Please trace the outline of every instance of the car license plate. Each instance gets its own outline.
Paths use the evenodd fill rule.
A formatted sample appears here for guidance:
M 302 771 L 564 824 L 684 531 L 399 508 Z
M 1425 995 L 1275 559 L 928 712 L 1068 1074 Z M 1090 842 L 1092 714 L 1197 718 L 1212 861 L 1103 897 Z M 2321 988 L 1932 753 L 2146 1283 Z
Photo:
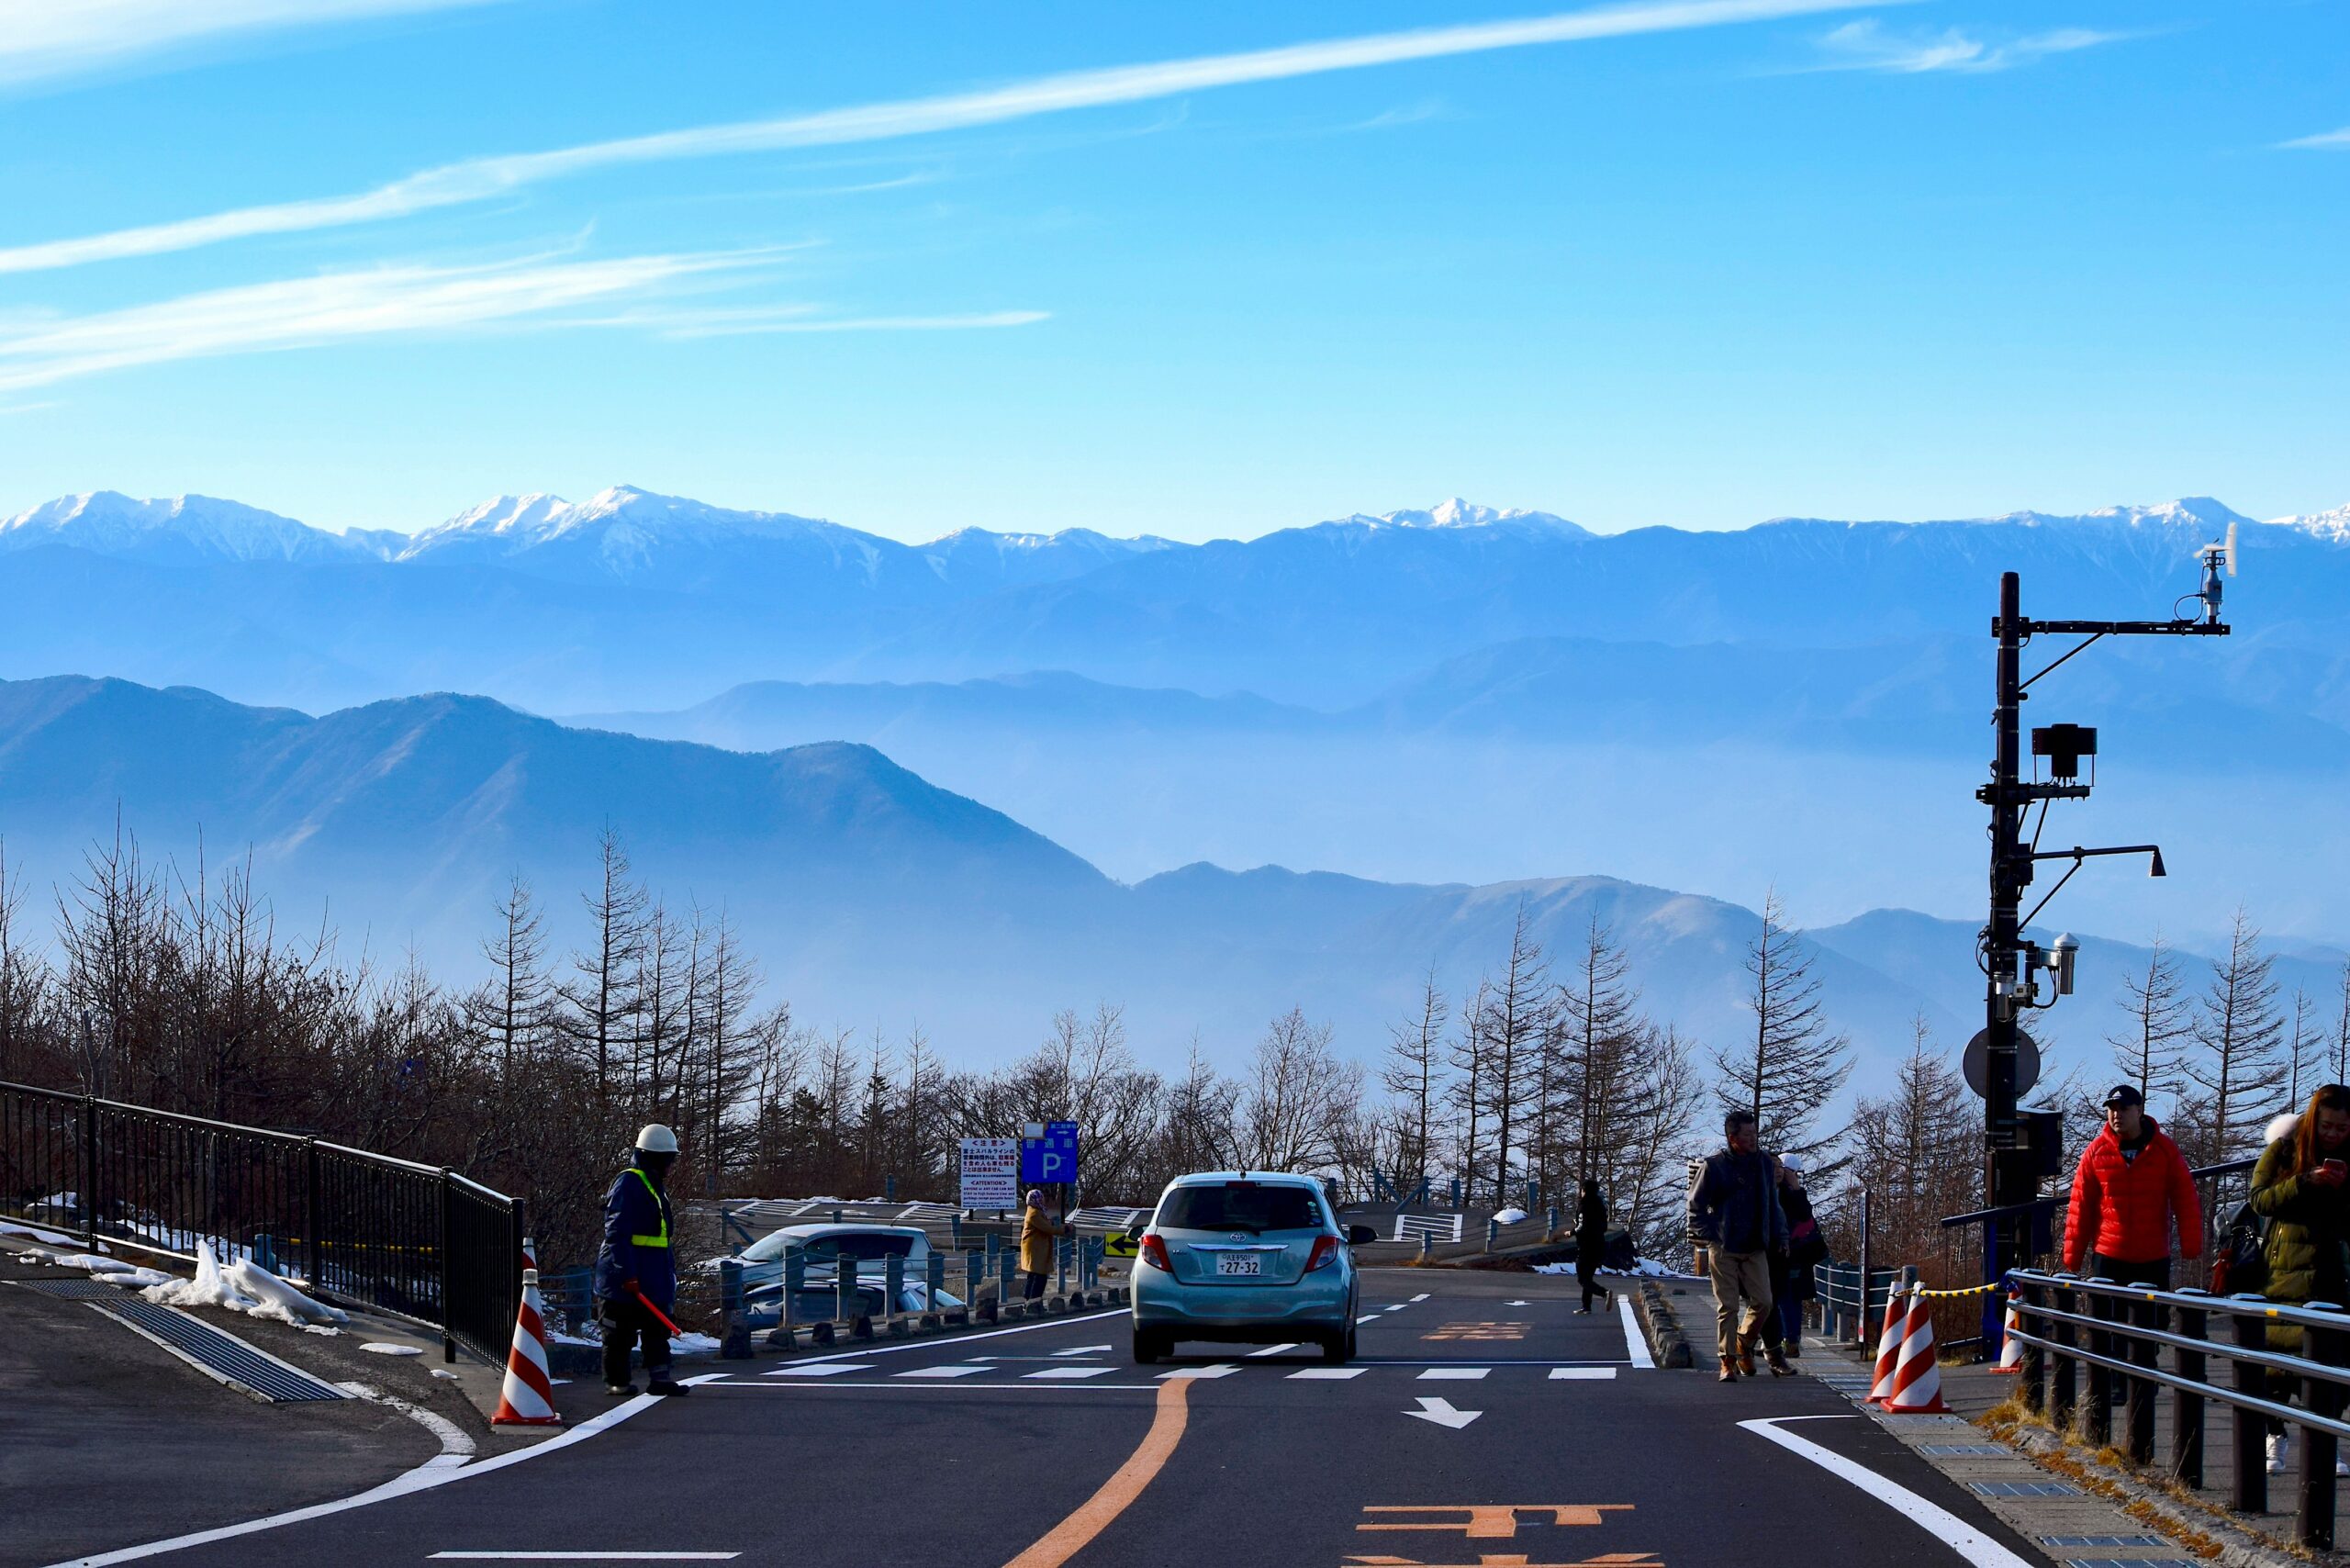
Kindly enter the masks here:
M 1254 1253 L 1242 1255 L 1221 1255 L 1217 1260 L 1217 1273 L 1219 1277 L 1253 1277 L 1261 1275 L 1261 1258 Z

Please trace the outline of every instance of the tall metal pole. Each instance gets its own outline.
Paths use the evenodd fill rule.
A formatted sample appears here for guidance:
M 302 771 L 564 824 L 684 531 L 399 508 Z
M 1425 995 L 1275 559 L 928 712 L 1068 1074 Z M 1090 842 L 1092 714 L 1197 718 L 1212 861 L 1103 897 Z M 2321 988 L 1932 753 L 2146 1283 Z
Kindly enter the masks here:
M 1986 1192 L 1991 1208 L 2029 1202 L 2037 1195 L 2037 1179 L 2018 1149 L 2017 1024 L 2013 990 L 2020 943 L 2019 909 L 2033 867 L 2022 840 L 2023 801 L 2020 790 L 2021 621 L 2019 574 L 2010 571 L 2001 576 L 1999 610 L 1994 630 L 1998 642 L 1994 768 L 1991 791 L 1990 911 L 1986 935 Z M 1994 1222 L 1993 1261 L 2001 1270 L 2021 1265 L 2029 1224 Z

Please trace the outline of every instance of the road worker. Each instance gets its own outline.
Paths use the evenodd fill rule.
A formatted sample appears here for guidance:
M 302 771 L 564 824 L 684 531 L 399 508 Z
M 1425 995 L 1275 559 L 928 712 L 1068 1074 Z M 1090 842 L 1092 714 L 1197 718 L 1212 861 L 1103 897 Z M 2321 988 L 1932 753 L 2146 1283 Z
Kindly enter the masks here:
M 1045 1212 L 1045 1193 L 1040 1188 L 1028 1191 L 1020 1241 L 1020 1264 L 1024 1278 L 1024 1298 L 1033 1301 L 1043 1296 L 1054 1265 L 1056 1238 L 1070 1234 L 1070 1226 L 1054 1220 Z
M 688 1390 L 672 1378 L 672 1352 L 666 1326 L 655 1313 L 672 1314 L 677 1293 L 673 1257 L 674 1215 L 665 1180 L 680 1149 L 671 1128 L 653 1123 L 638 1133 L 631 1164 L 619 1174 L 606 1198 L 603 1238 L 595 1272 L 596 1312 L 601 1327 L 604 1375 L 609 1395 L 632 1396 L 631 1350 L 641 1342 L 650 1394 L 681 1395 Z

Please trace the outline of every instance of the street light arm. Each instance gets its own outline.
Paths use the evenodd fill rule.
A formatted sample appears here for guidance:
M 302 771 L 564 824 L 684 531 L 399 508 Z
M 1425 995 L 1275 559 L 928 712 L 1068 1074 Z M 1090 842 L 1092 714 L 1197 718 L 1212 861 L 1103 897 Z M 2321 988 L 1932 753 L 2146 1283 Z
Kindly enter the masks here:
M 2075 847 L 2066 850 L 2035 851 L 2020 857 L 2033 860 L 2069 859 L 2074 863 L 2058 881 L 2018 924 L 2017 931 L 2023 932 L 2079 869 L 2087 858 L 2124 855 L 2149 854 L 2153 858 L 2152 875 L 2166 875 L 2158 845 L 2140 845 L 2098 848 Z

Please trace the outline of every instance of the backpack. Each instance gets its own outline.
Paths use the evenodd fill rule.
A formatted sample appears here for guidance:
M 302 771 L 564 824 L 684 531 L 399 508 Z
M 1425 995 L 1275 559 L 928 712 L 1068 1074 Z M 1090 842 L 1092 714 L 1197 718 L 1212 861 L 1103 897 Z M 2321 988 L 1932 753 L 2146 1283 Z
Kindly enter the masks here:
M 2267 1283 L 2268 1271 L 2265 1254 L 2269 1223 L 2245 1202 L 2232 1214 L 2224 1228 L 2210 1271 L 2210 1289 L 2214 1295 L 2263 1293 Z

